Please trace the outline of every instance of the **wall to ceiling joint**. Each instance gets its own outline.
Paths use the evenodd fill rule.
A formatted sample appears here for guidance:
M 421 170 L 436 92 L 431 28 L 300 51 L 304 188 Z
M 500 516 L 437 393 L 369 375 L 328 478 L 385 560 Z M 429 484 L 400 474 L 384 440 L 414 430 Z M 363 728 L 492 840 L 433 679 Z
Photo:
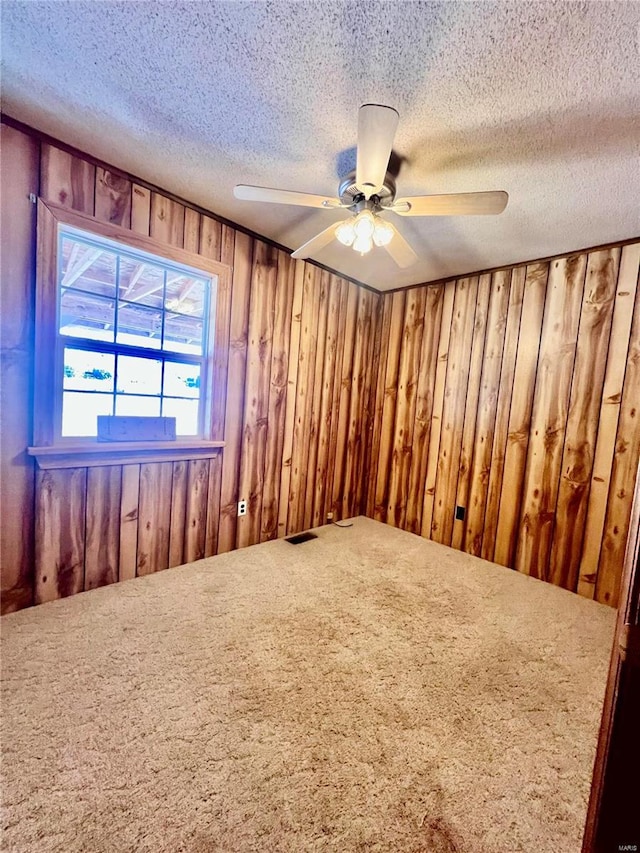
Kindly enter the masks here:
M 1 587 L 3 612 L 320 525 L 331 511 L 337 519 L 361 513 L 616 605 L 640 448 L 640 293 L 638 287 L 640 242 L 596 250 L 382 295 L 371 292 L 220 222 L 215 217 L 21 130 L 2 124 L 2 320 Z M 34 287 L 36 256 L 35 210 L 30 193 L 225 263 L 233 269 L 231 288 L 218 296 L 225 317 L 224 410 L 215 413 L 224 423 L 224 449 L 208 459 L 38 470 L 26 452 L 32 432 Z M 239 498 L 249 501 L 248 516 L 236 518 Z M 464 507 L 464 519 L 455 519 L 456 506 Z

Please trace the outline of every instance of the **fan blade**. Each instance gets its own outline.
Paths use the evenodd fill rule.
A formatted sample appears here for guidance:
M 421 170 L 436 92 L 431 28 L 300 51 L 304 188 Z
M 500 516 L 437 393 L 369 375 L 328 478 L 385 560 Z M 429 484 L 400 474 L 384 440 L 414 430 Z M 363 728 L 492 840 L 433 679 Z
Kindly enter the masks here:
M 500 214 L 505 208 L 509 198 L 507 193 L 503 191 L 491 191 L 472 193 L 449 194 L 403 198 L 399 199 L 392 205 L 388 209 L 403 216 L 438 216 L 461 215 L 479 215 Z
M 392 226 L 394 233 L 392 240 L 384 247 L 389 254 L 398 266 L 402 268 L 409 267 L 418 260 L 418 257 L 410 245 L 394 226 Z
M 366 104 L 360 107 L 358 118 L 358 132 L 356 178 L 356 186 L 368 199 L 382 188 L 387 170 L 399 118 L 398 112 L 391 107 L 373 104 Z
M 309 257 L 326 246 L 334 239 L 336 227 L 341 223 L 334 223 L 312 238 L 292 253 L 292 257 L 298 259 L 304 259 Z
M 234 196 L 242 200 L 273 203 L 286 204 L 319 208 L 337 208 L 344 207 L 340 201 L 335 198 L 284 190 L 246 185 L 237 185 L 234 189 Z

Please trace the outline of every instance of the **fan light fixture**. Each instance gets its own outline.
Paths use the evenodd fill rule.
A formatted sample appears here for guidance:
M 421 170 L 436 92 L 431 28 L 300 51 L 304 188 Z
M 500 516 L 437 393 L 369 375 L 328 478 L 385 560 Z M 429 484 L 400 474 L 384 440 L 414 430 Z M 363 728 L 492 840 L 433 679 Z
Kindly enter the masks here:
M 388 245 L 393 237 L 394 232 L 392 227 L 369 210 L 363 210 L 352 219 L 342 222 L 336 229 L 336 237 L 343 245 L 351 247 L 362 255 L 368 253 L 372 248 L 374 244 L 379 247 Z
M 383 247 L 398 267 L 406 269 L 417 261 L 418 257 L 403 235 L 390 223 L 377 217 L 380 212 L 412 217 L 499 214 L 505 209 L 509 195 L 503 191 L 490 191 L 396 198 L 395 178 L 388 169 L 399 118 L 397 110 L 389 106 L 368 103 L 361 106 L 358 112 L 356 169 L 340 179 L 337 198 L 287 190 L 240 184 L 234 188 L 234 197 L 248 201 L 273 203 L 332 210 L 339 209 L 350 210 L 354 217 L 339 223 L 333 223 L 292 252 L 293 259 L 304 259 L 314 256 L 335 239 L 363 255 L 369 252 L 374 246 Z

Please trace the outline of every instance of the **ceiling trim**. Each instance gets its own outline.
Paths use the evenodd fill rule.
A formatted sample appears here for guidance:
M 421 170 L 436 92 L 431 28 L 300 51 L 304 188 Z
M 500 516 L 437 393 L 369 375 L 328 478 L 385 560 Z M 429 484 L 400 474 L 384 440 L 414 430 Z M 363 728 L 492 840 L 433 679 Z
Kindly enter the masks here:
M 43 143 L 52 145 L 74 156 L 79 157 L 95 166 L 102 168 L 188 207 L 221 223 L 290 255 L 291 249 L 213 212 L 167 190 L 66 143 L 5 113 L 0 113 L 0 123 L 5 124 L 34 138 Z M 537 258 L 532 258 L 506 265 L 471 271 L 455 276 L 431 280 L 384 290 L 379 290 L 354 278 L 350 277 L 312 259 L 306 259 L 305 262 L 378 295 L 410 290 L 426 286 L 435 286 L 459 279 L 482 275 L 529 265 L 536 263 L 546 263 L 558 258 L 593 252 L 615 247 L 620 247 L 640 241 L 640 234 L 622 240 L 580 248 L 559 254 Z
M 199 213 L 208 216 L 225 225 L 250 237 L 261 241 L 291 256 L 292 249 L 217 214 L 210 210 L 188 200 L 150 182 L 102 160 L 63 141 L 51 136 L 40 130 L 24 123 L 5 113 L 0 113 L 0 124 L 4 124 L 28 135 L 42 143 L 49 144 L 58 148 L 64 152 L 80 158 L 94 165 L 146 188 L 180 204 L 185 205 Z M 385 292 L 377 289 L 352 277 L 348 276 L 312 259 L 305 259 L 304 263 L 309 263 L 329 273 L 378 295 Z
M 393 288 L 383 291 L 374 291 L 383 294 L 412 290 L 420 287 L 441 285 L 452 281 L 509 270 L 538 263 L 547 263 L 560 258 L 567 258 L 577 255 L 590 253 L 633 244 L 640 243 L 640 234 L 636 236 L 617 241 L 585 247 L 554 255 L 537 258 L 533 258 L 513 263 L 465 273 L 459 275 Z

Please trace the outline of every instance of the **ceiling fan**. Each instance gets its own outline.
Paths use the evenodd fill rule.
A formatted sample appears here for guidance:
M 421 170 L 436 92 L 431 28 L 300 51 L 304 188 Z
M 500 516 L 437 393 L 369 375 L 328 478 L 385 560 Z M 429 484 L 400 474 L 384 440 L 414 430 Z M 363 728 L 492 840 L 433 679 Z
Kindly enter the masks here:
M 286 204 L 317 208 L 349 210 L 352 215 L 341 222 L 332 224 L 292 253 L 292 257 L 303 259 L 311 256 L 329 244 L 334 238 L 364 255 L 376 245 L 384 248 L 399 267 L 406 268 L 419 259 L 410 245 L 391 223 L 381 217 L 381 213 L 391 212 L 403 216 L 435 216 L 499 214 L 505 209 L 509 195 L 503 191 L 482 192 L 396 198 L 395 180 L 388 170 L 389 161 L 399 118 L 398 112 L 391 107 L 375 104 L 365 104 L 359 108 L 356 169 L 340 181 L 337 198 L 291 191 L 238 184 L 234 189 L 235 197 L 242 200 Z

